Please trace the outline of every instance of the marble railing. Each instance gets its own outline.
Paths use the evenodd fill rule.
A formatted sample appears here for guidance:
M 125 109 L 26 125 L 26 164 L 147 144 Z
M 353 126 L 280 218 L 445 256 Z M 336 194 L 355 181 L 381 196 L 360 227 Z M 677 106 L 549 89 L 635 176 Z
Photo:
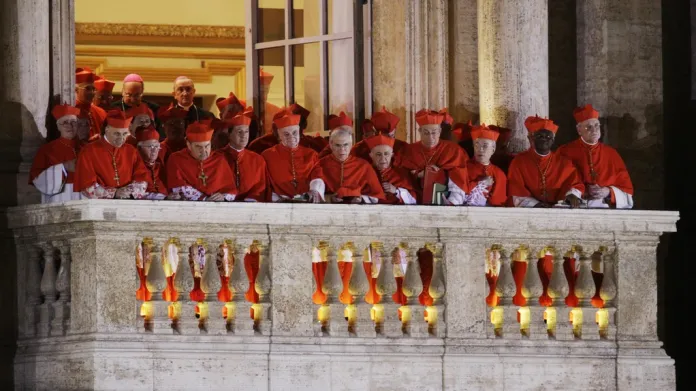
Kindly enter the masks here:
M 56 205 L 38 205 L 10 209 L 7 216 L 17 243 L 18 313 L 18 348 L 15 367 L 18 388 L 181 389 L 228 387 L 231 381 L 242 389 L 504 389 L 674 389 L 674 368 L 657 337 L 657 307 L 656 250 L 661 233 L 674 231 L 678 215 L 672 212 L 534 209 L 272 204 L 230 204 L 141 201 L 85 200 Z

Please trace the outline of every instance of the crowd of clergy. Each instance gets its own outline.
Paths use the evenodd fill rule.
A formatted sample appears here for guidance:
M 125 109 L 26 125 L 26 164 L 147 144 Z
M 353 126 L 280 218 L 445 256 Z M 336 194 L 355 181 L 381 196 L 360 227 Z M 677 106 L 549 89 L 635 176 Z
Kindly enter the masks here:
M 446 110 L 422 110 L 414 114 L 421 140 L 410 144 L 395 138 L 399 117 L 383 108 L 359 125 L 343 112 L 328 117 L 329 138 L 304 134 L 310 112 L 296 103 L 282 109 L 266 103 L 263 118 L 257 118 L 254 109 L 232 94 L 216 101 L 220 118 L 194 104 L 195 82 L 184 75 L 174 80 L 172 104 L 165 108 L 142 99 L 146 82 L 135 73 L 124 78 L 121 99 L 113 103 L 114 83 L 83 67 L 76 70 L 76 105 L 58 104 L 51 109 L 60 136 L 42 146 L 35 157 L 28 180 L 41 192 L 44 203 L 90 198 L 208 201 L 223 202 L 294 202 L 372 204 L 429 204 L 477 206 L 631 208 L 633 188 L 627 169 L 616 150 L 602 143 L 599 114 L 590 104 L 573 111 L 578 139 L 553 150 L 557 126 L 552 120 L 531 115 L 525 121 L 531 148 L 514 156 L 505 151 L 512 131 L 494 126 L 455 123 Z M 355 125 L 361 127 L 363 140 L 355 144 Z M 260 82 L 267 87 L 272 75 L 262 72 Z

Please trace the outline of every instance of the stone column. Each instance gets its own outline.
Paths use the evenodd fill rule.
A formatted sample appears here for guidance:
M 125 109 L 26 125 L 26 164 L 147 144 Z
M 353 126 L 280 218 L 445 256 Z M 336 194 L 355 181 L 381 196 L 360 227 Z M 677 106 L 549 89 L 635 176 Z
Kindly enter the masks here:
M 454 0 L 449 3 L 449 45 L 450 49 L 449 62 L 450 75 L 449 86 L 449 112 L 457 122 L 477 121 L 479 109 L 478 46 L 477 16 L 475 10 L 477 6 L 477 0 Z
M 498 125 L 513 130 L 513 138 L 507 147 L 511 153 L 518 153 L 527 149 L 529 145 L 524 124 L 525 117 L 532 115 L 547 116 L 549 108 L 548 69 L 548 7 L 547 0 L 522 0 L 516 1 L 478 0 L 478 49 L 480 112 L 481 122 Z
M 373 5 L 372 39 L 373 49 L 373 96 L 375 104 L 374 109 L 379 110 L 382 104 L 401 118 L 397 132 L 397 138 L 409 141 L 416 141 L 414 113 L 423 108 L 439 109 L 447 106 L 449 93 L 448 1 L 440 0 L 414 0 L 409 2 L 382 0 L 374 0 Z
M 2 25 L 0 35 L 3 50 L 0 68 L 0 122 L 3 126 L 0 135 L 0 179 L 5 185 L 0 201 L 1 204 L 8 205 L 38 201 L 38 193 L 28 188 L 26 173 L 35 153 L 46 134 L 46 120 L 50 89 L 49 3 L 41 0 L 7 0 L 0 5 L 0 21 Z

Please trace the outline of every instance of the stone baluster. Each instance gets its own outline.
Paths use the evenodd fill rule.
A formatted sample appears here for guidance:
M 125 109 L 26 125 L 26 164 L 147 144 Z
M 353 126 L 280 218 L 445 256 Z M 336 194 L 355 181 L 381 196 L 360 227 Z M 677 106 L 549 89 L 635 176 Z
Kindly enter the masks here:
M 556 251 L 553 256 L 553 267 L 548 289 L 548 294 L 552 301 L 552 306 L 547 308 L 545 312 L 545 318 L 549 337 L 556 337 L 557 327 L 559 324 L 558 310 L 565 307 L 565 298 L 569 292 L 569 288 L 567 280 L 565 276 L 563 267 L 564 259 Z M 562 331 L 567 329 L 565 321 L 560 322 Z M 563 320 L 567 318 L 559 318 Z
M 348 336 L 347 327 L 342 327 L 344 310 L 342 305 L 338 302 L 338 296 L 343 289 L 343 285 L 338 266 L 338 253 L 343 245 L 337 241 L 331 241 L 325 251 L 325 270 L 321 284 L 322 293 L 326 296 L 326 302 L 320 306 L 317 312 L 317 317 L 320 328 L 316 335 Z
M 371 276 L 366 273 L 364 262 L 364 254 L 370 243 L 366 240 L 363 240 L 354 242 L 353 265 L 349 282 L 349 292 L 355 297 L 354 312 L 350 309 L 348 310 L 349 326 L 349 331 L 360 337 L 374 337 L 376 334 L 374 325 L 371 319 L 371 314 L 372 306 L 366 302 L 366 295 L 369 290 Z M 353 318 L 353 326 L 349 324 Z
M 499 299 L 499 306 L 493 309 L 491 313 L 491 322 L 494 326 L 494 336 L 516 339 L 520 337 L 519 327 L 517 320 L 517 310 L 512 302 L 517 290 L 513 275 L 510 255 L 504 249 L 500 249 L 500 260 L 501 264 L 499 277 L 496 285 L 495 292 Z
M 615 270 L 614 262 L 616 251 L 612 252 L 606 251 L 602 256 L 604 276 L 600 290 L 600 296 L 604 303 L 604 308 L 613 306 L 613 301 L 617 294 L 617 289 L 614 270 Z
M 229 330 L 236 334 L 249 335 L 253 335 L 253 323 L 248 322 L 248 315 L 251 311 L 251 303 L 245 300 L 245 295 L 249 288 L 249 282 L 245 268 L 245 259 L 250 241 L 244 240 L 238 238 L 233 248 L 234 256 L 234 267 L 230 279 L 231 288 L 234 292 L 233 302 L 235 312 L 232 320 L 229 325 Z
M 54 317 L 51 323 L 50 335 L 65 335 L 69 326 L 70 316 L 70 297 L 71 293 L 70 288 L 71 260 L 70 247 L 69 243 L 65 241 L 53 243 L 53 246 L 59 249 L 60 253 L 60 265 L 56 281 L 56 289 L 58 293 L 58 300 L 53 303 Z
M 444 310 L 443 299 L 446 292 L 444 271 L 443 252 L 443 247 L 442 243 L 436 243 L 432 244 L 427 244 L 426 248 L 433 253 L 433 270 L 431 282 L 428 292 L 434 303 L 424 311 L 424 318 L 428 325 L 428 331 L 431 336 L 439 336 L 443 335 L 445 323 L 444 316 Z
M 418 298 L 424 288 L 420 276 L 420 265 L 415 255 L 409 249 L 407 252 L 407 266 L 402 287 L 402 291 L 407 299 L 407 305 L 400 308 L 403 328 L 402 330 L 404 334 L 408 334 L 415 337 L 422 337 L 427 335 L 427 329 L 424 322 L 420 322 L 419 316 L 422 310 L 419 305 Z
M 42 300 L 41 283 L 41 273 L 40 269 L 41 257 L 40 248 L 31 245 L 25 247 L 27 261 L 26 280 L 25 318 L 25 331 L 27 336 L 34 336 L 37 334 L 38 308 Z
M 162 299 L 162 294 L 166 287 L 166 278 L 162 264 L 162 244 L 166 243 L 166 239 L 153 239 L 150 250 L 151 262 L 146 278 L 147 289 L 152 293 L 152 300 L 147 304 L 151 306 L 151 322 L 145 324 L 153 333 L 170 334 L 172 329 L 168 316 L 168 303 Z M 144 302 L 145 310 L 149 310 Z M 148 315 L 141 312 L 141 316 Z
M 269 300 L 271 289 L 271 267 L 270 263 L 272 262 L 268 246 L 262 245 L 259 241 L 254 240 L 251 245 L 257 247 L 259 252 L 259 272 L 256 279 L 255 289 L 259 296 L 259 304 L 254 306 L 254 328 L 255 332 L 264 335 L 269 335 L 271 326 L 270 322 L 263 322 L 263 320 L 268 320 L 270 315 L 270 304 Z
M 391 241 L 383 243 L 382 258 L 382 264 L 377 279 L 376 289 L 378 294 L 382 295 L 383 319 L 383 334 L 392 337 L 398 337 L 403 335 L 402 326 L 399 316 L 399 309 L 400 305 L 393 300 L 397 291 L 397 285 L 395 277 L 399 272 L 396 269 L 401 267 L 399 250 L 400 244 L 396 242 Z
M 192 240 L 181 238 L 182 247 L 179 253 L 179 262 L 174 280 L 174 284 L 178 294 L 178 302 L 174 303 L 178 316 L 173 322 L 174 330 L 181 333 L 187 334 L 198 333 L 198 321 L 194 318 L 195 311 L 194 306 L 190 301 L 190 293 L 194 286 L 194 281 L 191 273 L 189 261 Z
M 543 286 L 539 274 L 537 265 L 542 252 L 530 249 L 526 252 L 527 268 L 522 287 L 522 294 L 527 302 L 525 307 L 520 308 L 520 329 L 523 336 L 539 338 L 541 332 L 545 338 L 547 336 L 543 326 L 543 311 L 539 305 L 538 299 L 543 294 Z
M 57 298 L 56 277 L 57 276 L 54 252 L 54 247 L 49 243 L 42 243 L 41 246 L 44 262 L 44 268 L 40 285 L 41 292 L 44 298 L 43 304 L 39 307 L 39 317 L 38 334 L 42 336 L 47 336 L 50 332 L 50 324 L 53 317 L 53 303 L 55 303 Z
M 572 317 L 573 333 L 576 339 L 582 337 L 583 324 L 589 313 L 582 307 L 588 307 L 591 299 L 595 291 L 595 285 L 591 273 L 590 258 L 582 248 L 578 247 L 577 252 L 579 256 L 579 265 L 575 288 L 575 295 L 578 299 L 578 306 L 571 311 Z

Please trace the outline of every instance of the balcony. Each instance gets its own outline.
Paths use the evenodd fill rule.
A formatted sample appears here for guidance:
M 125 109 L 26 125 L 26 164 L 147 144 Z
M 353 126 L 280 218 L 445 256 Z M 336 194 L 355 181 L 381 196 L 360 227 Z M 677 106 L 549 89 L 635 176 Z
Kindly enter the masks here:
M 673 360 L 666 356 L 657 337 L 656 250 L 661 233 L 676 231 L 677 212 L 585 210 L 276 204 L 228 204 L 151 201 L 82 200 L 58 205 L 35 205 L 10 209 L 7 215 L 17 243 L 18 337 L 15 371 L 16 389 L 178 390 L 183 389 L 298 390 L 302 389 L 499 390 L 666 390 L 675 388 Z

